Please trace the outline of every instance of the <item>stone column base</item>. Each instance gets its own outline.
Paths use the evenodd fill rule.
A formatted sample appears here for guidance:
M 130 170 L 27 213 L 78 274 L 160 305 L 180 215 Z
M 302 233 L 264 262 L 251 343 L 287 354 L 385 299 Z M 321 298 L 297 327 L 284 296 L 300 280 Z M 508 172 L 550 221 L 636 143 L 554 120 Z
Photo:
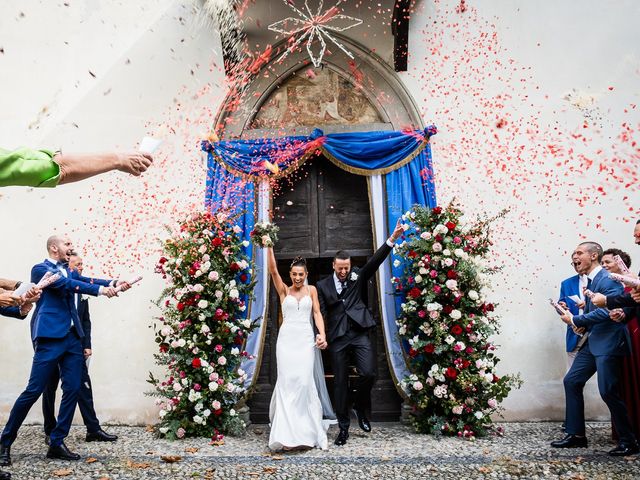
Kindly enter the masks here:
M 406 401 L 402 402 L 401 406 L 400 419 L 400 423 L 404 425 L 411 425 L 413 417 L 413 406 Z

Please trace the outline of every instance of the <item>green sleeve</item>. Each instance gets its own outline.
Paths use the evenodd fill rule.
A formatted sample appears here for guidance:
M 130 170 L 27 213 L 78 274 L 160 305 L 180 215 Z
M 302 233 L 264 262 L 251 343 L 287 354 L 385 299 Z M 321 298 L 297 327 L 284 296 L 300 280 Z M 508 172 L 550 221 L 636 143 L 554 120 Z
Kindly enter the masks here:
M 35 150 L 23 147 L 12 151 L 0 148 L 0 187 L 11 186 L 52 187 L 56 187 L 60 179 L 60 169 L 57 163 L 52 160 L 56 152 L 49 150 Z

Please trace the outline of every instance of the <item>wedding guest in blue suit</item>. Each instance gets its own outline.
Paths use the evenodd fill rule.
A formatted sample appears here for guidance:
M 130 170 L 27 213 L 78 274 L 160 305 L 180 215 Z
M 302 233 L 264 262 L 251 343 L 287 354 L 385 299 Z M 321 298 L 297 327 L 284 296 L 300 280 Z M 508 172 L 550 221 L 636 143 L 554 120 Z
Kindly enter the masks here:
M 87 442 L 96 441 L 116 441 L 118 437 L 103 431 L 95 411 L 91 379 L 89 375 L 87 360 L 92 356 L 91 331 L 91 322 L 88 298 L 83 298 L 81 294 L 76 294 L 75 299 L 78 313 L 84 334 L 82 341 L 83 352 L 85 360 L 83 364 L 81 385 L 78 397 L 78 406 L 87 431 L 85 439 Z M 42 405 L 46 443 L 50 444 L 50 435 L 56 425 L 56 419 L 54 411 L 56 392 L 60 378 L 59 370 L 55 368 L 48 384 L 43 393 Z M 82 275 L 83 271 L 83 259 L 74 252 L 70 256 L 68 268 Z
M 610 320 L 607 309 L 596 307 L 587 297 L 584 314 L 575 316 L 569 312 L 560 317 L 566 324 L 581 328 L 586 328 L 586 340 L 577 355 L 571 368 L 564 378 L 564 383 L 566 402 L 566 438 L 551 443 L 551 447 L 564 448 L 586 447 L 588 443 L 585 434 L 584 404 L 583 389 L 587 381 L 597 372 L 598 386 L 601 397 L 608 407 L 619 438 L 619 445 L 608 453 L 614 456 L 624 456 L 638 453 L 640 449 L 633 433 L 625 404 L 618 394 L 618 389 L 623 358 L 630 353 L 630 341 L 626 325 Z M 603 252 L 602 247 L 594 242 L 583 242 L 575 249 L 577 273 L 588 275 L 588 290 L 605 295 L 616 295 L 622 292 L 622 286 L 613 280 L 600 264 Z
M 579 315 L 583 313 L 584 303 L 584 299 L 583 288 L 586 288 L 588 276 L 577 274 L 562 281 L 560 286 L 559 303 L 564 304 L 573 315 Z M 580 337 L 574 330 L 573 325 L 567 325 L 566 330 L 566 335 L 567 369 L 570 369 L 573 362 L 578 351 L 578 344 Z M 572 255 L 571 266 L 577 271 L 576 263 L 578 258 Z M 571 298 L 572 296 L 580 298 L 580 302 L 577 302 Z
M 27 387 L 17 399 L 10 413 L 9 418 L 0 438 L 0 465 L 11 465 L 10 448 L 15 440 L 19 429 L 31 408 L 40 396 L 55 369 L 60 368 L 63 393 L 57 424 L 51 434 L 47 457 L 68 460 L 78 460 L 80 456 L 70 451 L 63 442 L 68 434 L 76 406 L 82 373 L 83 356 L 81 339 L 84 335 L 73 297 L 78 293 L 95 296 L 103 295 L 109 298 L 117 296 L 116 286 L 122 283 L 122 290 L 128 289 L 129 285 L 125 282 L 87 278 L 67 269 L 64 264 L 68 263 L 69 256 L 73 249 L 71 240 L 65 236 L 52 236 L 46 241 L 49 258 L 31 268 L 31 281 L 37 284 L 47 272 L 60 275 L 56 281 L 44 289 L 35 309 L 32 336 L 35 348 L 30 376 Z

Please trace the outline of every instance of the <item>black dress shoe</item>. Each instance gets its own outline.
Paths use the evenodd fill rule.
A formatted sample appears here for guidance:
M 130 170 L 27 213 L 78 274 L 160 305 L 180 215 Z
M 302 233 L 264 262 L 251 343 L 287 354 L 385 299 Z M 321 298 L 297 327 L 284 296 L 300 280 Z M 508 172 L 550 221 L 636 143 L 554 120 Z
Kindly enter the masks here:
M 0 466 L 9 466 L 12 464 L 11 460 L 10 451 L 11 447 L 2 445 L 0 447 Z
M 628 445 L 620 444 L 619 446 L 609 451 L 609 455 L 616 456 L 627 456 L 636 454 L 640 452 L 640 448 L 639 448 L 638 444 L 634 445 Z
M 117 435 L 108 434 L 101 429 L 95 432 L 87 433 L 85 439 L 86 442 L 113 442 L 117 440 Z
M 76 461 L 80 459 L 80 455 L 72 452 L 68 449 L 64 443 L 62 443 L 58 446 L 50 446 L 47 454 L 47 458 L 65 460 Z
M 580 437 L 569 433 L 566 437 L 561 440 L 551 442 L 551 446 L 555 448 L 585 448 L 589 445 L 586 437 Z
M 345 445 L 347 442 L 348 437 L 349 439 L 349 434 L 347 429 L 343 429 L 341 428 L 338 435 L 335 440 L 334 443 L 335 445 L 340 446 Z
M 11 473 L 2 471 L 0 471 L 0 480 L 11 480 Z
M 371 432 L 371 426 L 369 421 L 365 414 L 361 412 L 357 409 L 353 410 L 358 420 L 358 423 L 361 429 L 366 432 Z

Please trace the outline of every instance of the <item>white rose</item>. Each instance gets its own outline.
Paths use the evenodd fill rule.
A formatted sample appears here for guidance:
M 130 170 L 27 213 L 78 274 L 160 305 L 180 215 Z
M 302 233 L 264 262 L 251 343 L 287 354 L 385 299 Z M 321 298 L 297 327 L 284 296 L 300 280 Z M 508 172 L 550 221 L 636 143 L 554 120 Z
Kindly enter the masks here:
M 241 323 L 244 328 L 250 328 L 251 324 L 252 323 L 250 319 L 246 319 L 241 322 Z
M 223 292 L 220 290 L 216 290 L 214 294 L 217 299 L 221 299 L 223 295 Z
M 424 240 L 429 240 L 432 236 L 433 235 L 429 232 L 425 231 L 420 234 L 420 237 Z
M 221 403 L 219 401 L 215 400 L 214 400 L 211 405 L 214 410 L 219 410 L 221 407 Z
M 453 279 L 450 279 L 445 282 L 446 287 L 451 290 L 456 290 L 458 286 L 457 283 L 457 281 Z
M 482 419 L 484 415 L 481 411 L 478 411 L 474 413 L 474 416 L 478 419 Z
M 233 299 L 239 298 L 239 292 L 236 288 L 232 288 L 229 292 L 229 297 Z
M 455 340 L 453 336 L 449 335 L 443 340 L 450 345 L 454 343 Z
M 396 259 L 395 259 L 393 263 L 393 266 L 397 268 L 398 267 L 399 267 L 401 263 L 400 260 Z
M 219 386 L 217 382 L 210 382 L 208 386 L 209 390 L 213 392 L 213 391 L 217 391 L 217 390 Z
M 454 251 L 454 255 L 459 258 L 463 258 L 466 254 L 462 249 L 455 249 Z
M 201 245 L 201 246 L 198 250 L 200 254 L 204 254 L 205 253 L 207 249 L 206 245 Z
M 197 284 L 193 287 L 193 291 L 196 291 L 194 292 L 199 293 L 203 291 L 204 289 L 203 285 L 199 284 Z
M 178 392 L 182 390 L 182 385 L 180 383 L 176 382 L 173 385 L 173 390 L 177 392 Z
M 443 249 L 442 245 L 438 242 L 435 242 L 432 246 L 433 251 L 436 252 L 441 252 Z
M 486 373 L 485 372 L 484 379 L 487 383 L 492 383 L 493 381 L 493 374 L 491 373 Z
M 443 260 L 444 265 L 448 267 L 452 266 L 454 262 L 453 259 L 449 258 L 447 258 Z
M 200 415 L 195 415 L 193 418 L 194 423 L 199 424 L 201 424 L 203 421 L 202 417 L 198 416 Z
M 231 416 L 236 416 L 237 413 L 236 413 L 235 409 L 231 408 L 233 409 L 230 409 L 229 414 Z
M 445 249 L 442 251 L 443 255 L 448 256 L 452 255 L 451 254 L 450 250 L 449 249 Z
M 235 356 L 239 355 L 240 352 L 238 348 L 236 347 L 234 347 L 232 348 L 230 353 Z
M 220 356 L 222 357 L 219 357 L 217 362 L 218 364 L 223 366 L 226 365 L 227 361 L 227 360 L 224 356 Z
M 455 309 L 450 313 L 451 318 L 455 320 L 456 320 L 460 319 L 462 315 L 460 311 Z
M 226 386 L 226 389 L 229 393 L 233 393 L 235 389 L 235 388 L 234 384 L 230 383 L 229 382 Z
M 461 415 L 463 411 L 463 407 L 462 405 L 458 405 L 454 407 L 453 406 L 452 412 L 457 415 Z
M 237 225 L 234 225 L 232 229 L 234 233 L 238 234 L 239 233 L 243 230 Z
M 468 296 L 470 299 L 475 301 L 479 299 L 479 295 L 475 290 L 471 290 L 468 292 Z
M 209 279 L 213 281 L 217 281 L 219 279 L 219 275 L 217 271 L 211 271 L 208 276 Z
M 207 334 L 210 332 L 210 327 L 208 325 L 204 324 L 201 327 L 201 333 L 206 335 Z
M 426 268 L 422 267 L 419 270 L 419 274 L 422 275 L 426 275 L 428 274 L 428 270 Z
M 414 279 L 416 283 L 421 283 L 423 280 L 422 276 L 418 275 L 416 275 Z
M 208 301 L 206 300 L 200 300 L 198 303 L 198 307 L 202 309 L 203 309 L 207 308 L 208 304 Z
M 160 433 L 165 434 L 169 431 L 168 427 L 160 427 L 159 429 Z
M 421 382 L 417 381 L 413 383 L 413 389 L 417 391 L 419 391 L 423 389 L 423 384 Z
M 161 331 L 161 335 L 165 337 L 166 337 L 172 334 L 173 332 L 173 330 L 169 327 L 163 327 Z
M 184 347 L 186 344 L 186 340 L 184 338 L 180 338 L 177 342 L 179 347 Z
M 162 409 L 163 410 L 160 410 L 158 414 L 160 418 L 164 418 L 167 414 L 168 412 L 166 410 Z

